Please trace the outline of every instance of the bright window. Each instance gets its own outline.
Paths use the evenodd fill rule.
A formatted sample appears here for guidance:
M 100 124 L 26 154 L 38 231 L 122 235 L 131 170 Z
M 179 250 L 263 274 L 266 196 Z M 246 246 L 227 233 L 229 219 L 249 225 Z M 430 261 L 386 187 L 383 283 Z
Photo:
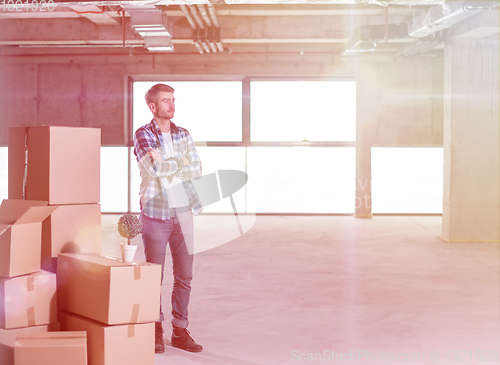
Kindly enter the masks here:
M 356 86 L 355 81 L 252 81 L 250 94 L 251 106 L 251 141 L 355 141 L 356 133 Z
M 245 171 L 245 147 L 203 147 L 196 147 L 202 163 L 202 179 L 207 176 L 213 174 L 217 171 L 224 170 L 232 170 Z M 132 182 L 131 186 L 132 192 L 132 211 L 136 212 L 140 212 L 139 198 L 140 176 L 137 161 L 132 150 L 132 163 L 131 176 Z M 229 213 L 234 212 L 229 197 L 206 206 L 203 210 L 204 213 Z M 237 212 L 241 213 L 245 212 L 245 196 L 246 188 L 244 186 L 233 195 L 233 200 L 235 204 Z M 220 191 L 215 193 L 220 195 Z
M 127 147 L 101 147 L 101 184 L 100 188 L 101 204 L 101 212 L 126 212 L 128 208 L 128 168 Z
M 152 119 L 152 114 L 145 102 L 144 96 L 149 88 L 158 83 L 164 83 L 174 88 L 176 111 L 172 121 L 177 125 L 186 128 L 191 134 L 195 141 L 225 142 L 242 140 L 242 83 L 238 81 L 174 81 L 140 82 L 136 81 L 133 87 L 133 127 L 134 131 L 141 126 L 149 123 Z
M 235 170 L 245 172 L 245 147 L 196 147 L 202 163 L 203 176 L 209 175 L 221 170 Z M 233 212 L 232 204 L 228 197 L 213 204 L 206 206 L 203 211 L 205 213 L 229 213 Z M 233 195 L 233 200 L 235 204 L 237 212 L 241 213 L 245 212 L 245 199 L 246 187 L 244 186 Z M 218 180 L 220 185 L 220 174 Z
M 331 147 L 327 148 L 319 147 L 250 147 L 248 151 L 247 163 L 248 169 L 247 198 L 247 212 L 282 213 L 353 213 L 355 202 L 355 147 Z
M 371 148 L 372 174 L 372 213 L 442 213 L 443 199 L 443 180 L 444 158 L 443 148 Z

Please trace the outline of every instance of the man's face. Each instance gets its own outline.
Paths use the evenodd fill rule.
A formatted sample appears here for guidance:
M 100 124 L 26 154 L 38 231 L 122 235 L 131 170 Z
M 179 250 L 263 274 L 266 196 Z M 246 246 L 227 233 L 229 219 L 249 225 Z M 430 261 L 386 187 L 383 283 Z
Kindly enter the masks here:
M 158 97 L 156 103 L 151 103 L 150 108 L 155 118 L 170 119 L 174 118 L 175 110 L 175 99 L 172 92 L 162 91 L 158 93 Z

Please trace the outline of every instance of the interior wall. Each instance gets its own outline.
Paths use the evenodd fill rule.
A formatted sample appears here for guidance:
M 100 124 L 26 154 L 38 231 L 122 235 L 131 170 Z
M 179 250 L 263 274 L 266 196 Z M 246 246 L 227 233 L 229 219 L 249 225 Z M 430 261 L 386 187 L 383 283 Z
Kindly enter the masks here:
M 79 53 L 49 54 L 38 51 L 20 56 L 0 56 L 0 145 L 7 145 L 8 127 L 31 125 L 64 125 L 102 128 L 102 145 L 123 145 L 127 143 L 125 127 L 126 113 L 126 80 L 128 76 L 156 76 L 160 78 L 172 75 L 211 75 L 240 77 L 251 76 L 304 77 L 347 77 L 356 79 L 358 92 L 357 122 L 363 144 L 382 146 L 442 146 L 442 117 L 435 103 L 442 96 L 439 84 L 439 75 L 443 65 L 430 59 L 398 60 L 387 58 L 364 60 L 342 60 L 338 55 L 328 54 L 214 54 L 192 55 L 162 54 L 142 56 L 115 54 L 110 51 L 99 54 Z
M 495 38 L 481 40 L 456 38 L 447 43 L 445 50 L 445 113 L 444 126 L 445 130 L 444 145 L 445 168 L 444 173 L 443 238 L 450 242 L 491 241 L 499 242 L 500 235 L 500 102 L 499 41 Z

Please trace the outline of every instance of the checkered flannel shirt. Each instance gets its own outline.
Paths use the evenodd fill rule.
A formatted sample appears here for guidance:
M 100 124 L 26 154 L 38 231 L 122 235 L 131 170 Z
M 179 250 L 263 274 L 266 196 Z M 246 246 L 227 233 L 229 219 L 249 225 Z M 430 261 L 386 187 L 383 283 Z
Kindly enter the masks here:
M 187 130 L 171 122 L 171 133 L 174 156 L 167 159 L 162 132 L 156 122 L 152 120 L 149 124 L 141 127 L 134 133 L 134 153 L 137 159 L 141 176 L 140 195 L 141 210 L 146 216 L 157 219 L 164 220 L 172 218 L 174 209 L 169 207 L 166 190 L 159 191 L 159 179 L 167 178 L 170 182 L 174 176 L 180 178 L 187 194 L 191 208 L 196 216 L 202 211 L 202 206 L 191 180 L 202 176 L 202 168 L 200 159 L 191 136 Z M 146 153 L 151 149 L 156 149 L 164 159 L 163 163 L 156 161 Z M 181 160 L 182 156 L 191 161 L 189 165 L 184 166 Z

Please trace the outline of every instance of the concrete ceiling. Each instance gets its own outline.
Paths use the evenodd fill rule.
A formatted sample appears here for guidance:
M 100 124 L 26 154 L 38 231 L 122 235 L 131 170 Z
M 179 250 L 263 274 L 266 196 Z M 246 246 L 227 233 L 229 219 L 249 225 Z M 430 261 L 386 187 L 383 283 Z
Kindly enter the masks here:
M 175 53 L 200 53 L 193 43 L 193 30 L 185 14 L 185 10 L 195 8 L 201 3 L 203 9 L 213 8 L 220 27 L 220 37 L 224 53 L 277 53 L 281 52 L 320 53 L 342 53 L 360 27 L 373 26 L 385 27 L 390 24 L 402 24 L 427 11 L 430 7 L 445 3 L 439 0 L 320 0 L 316 1 L 292 0 L 281 1 L 277 0 L 219 0 L 210 2 L 201 0 L 143 1 L 83 1 L 67 2 L 50 0 L 43 8 L 34 0 L 24 1 L 22 6 L 15 5 L 15 0 L 10 3 L 6 0 L 7 5 L 0 5 L 0 54 L 18 54 L 32 48 L 43 48 L 45 52 L 60 52 L 85 48 L 95 49 L 112 48 L 116 52 L 149 53 L 144 47 L 144 39 L 131 29 L 129 6 L 155 8 L 164 12 L 172 28 L 172 41 Z M 384 40 L 378 43 L 377 52 L 400 53 L 422 39 L 408 37 L 391 37 L 386 28 Z M 434 52 L 439 52 L 440 44 L 436 41 L 433 48 Z M 489 28 L 490 33 L 495 35 L 495 29 Z

